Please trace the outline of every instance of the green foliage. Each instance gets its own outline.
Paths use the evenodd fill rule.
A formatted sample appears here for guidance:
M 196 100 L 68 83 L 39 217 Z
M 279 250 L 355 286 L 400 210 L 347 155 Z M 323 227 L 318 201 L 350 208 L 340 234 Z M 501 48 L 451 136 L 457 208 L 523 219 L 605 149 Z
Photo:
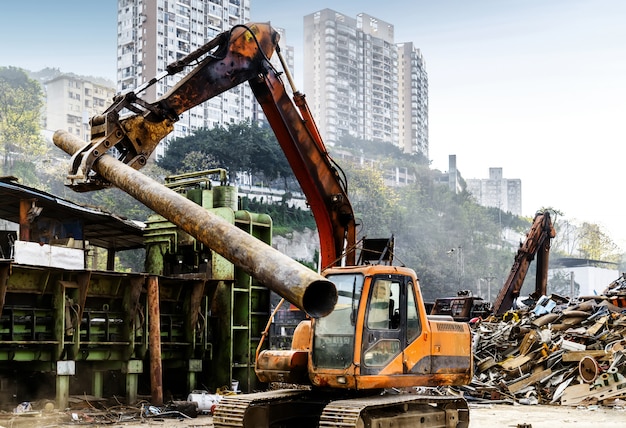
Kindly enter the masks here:
M 414 268 L 420 278 L 423 293 L 427 299 L 455 295 L 458 290 L 468 289 L 476 292 L 481 278 L 496 276 L 501 284 L 513 260 L 513 253 L 509 248 L 502 248 L 500 224 L 492 218 L 488 209 L 475 204 L 467 193 L 455 194 L 449 191 L 447 187 L 434 184 L 435 172 L 418 168 L 417 184 L 399 188 L 400 197 L 405 215 L 394 222 L 397 229 L 396 252 L 399 259 L 408 266 Z
M 520 233 L 526 233 L 532 224 L 533 218 L 526 218 L 511 214 L 510 212 L 505 212 L 495 207 L 485 207 L 485 213 L 490 220 L 500 225 L 501 228 L 513 230 Z
M 348 192 L 358 224 L 360 222 L 362 227 L 360 234 L 371 238 L 382 237 L 388 237 L 395 232 L 393 226 L 402 214 L 402 209 L 399 203 L 399 198 L 394 189 L 387 187 L 384 183 L 382 171 L 352 164 L 346 164 L 341 166 L 346 174 L 349 185 Z
M 177 139 L 170 142 L 163 158 L 158 161 L 158 165 L 175 173 L 181 173 L 213 168 L 224 168 L 232 172 L 244 172 L 262 176 L 267 181 L 294 176 L 291 169 L 271 129 L 260 127 L 256 124 L 247 122 L 237 124 L 231 124 L 226 127 L 221 126 L 211 129 L 200 130 L 191 136 Z
M 343 136 L 338 146 L 351 149 L 364 154 L 368 157 L 385 158 L 385 157 L 398 158 L 403 156 L 402 150 L 396 146 L 390 143 L 383 143 L 360 139 L 350 136 Z
M 23 162 L 32 163 L 33 158 L 44 154 L 46 150 L 45 144 L 40 135 L 40 114 L 43 103 L 42 90 L 38 82 L 29 78 L 24 70 L 14 67 L 0 67 L 0 146 L 3 150 L 4 166 L 3 175 L 10 175 L 24 172 L 23 166 L 15 162 Z
M 13 159 L 4 164 L 8 166 L 7 171 L 6 171 L 8 175 L 12 175 L 20 178 L 20 180 L 24 185 L 30 186 L 37 187 L 38 183 L 38 171 L 37 166 L 35 163 L 24 160 L 18 159 Z
M 213 155 L 212 155 L 198 151 L 191 151 L 182 158 L 180 165 L 180 169 L 176 173 L 185 173 L 205 170 L 218 168 L 219 164 Z
M 118 188 L 110 188 L 88 193 L 85 195 L 88 199 L 88 204 L 94 206 L 101 207 L 105 207 L 108 212 L 113 213 L 125 219 L 133 219 L 145 221 L 152 212 L 152 211 Z
M 395 262 L 416 269 L 425 299 L 432 300 L 437 297 L 455 295 L 458 290 L 467 289 L 477 292 L 480 283 L 485 298 L 485 280 L 489 278 L 493 299 L 511 269 L 517 247 L 516 243 L 505 243 L 502 230 L 515 230 L 523 238 L 530 228 L 532 219 L 514 216 L 497 209 L 478 206 L 468 192 L 457 194 L 436 183 L 439 173 L 430 169 L 426 159 L 401 153 L 397 148 L 356 141 L 342 142 L 357 154 L 361 150 L 372 158 L 372 151 L 379 150 L 379 162 L 367 168 L 346 162 L 342 166 L 348 178 L 348 192 L 359 223 L 358 238 L 387 238 L 392 234 L 396 237 Z M 271 130 L 247 123 L 199 131 L 192 136 L 172 141 L 158 165 L 150 164 L 141 171 L 162 183 L 166 175 L 221 167 L 233 172 L 248 172 L 263 181 L 292 178 L 292 172 Z M 75 193 L 63 185 L 68 163 L 61 162 L 32 162 L 41 156 L 16 158 L 11 160 L 14 170 L 22 180 L 52 194 L 81 204 L 95 206 L 125 218 L 145 220 L 152 212 L 117 188 L 87 193 Z M 560 248 L 572 249 L 568 254 L 582 249 L 588 257 L 602 259 L 616 257 L 616 247 L 598 226 L 587 224 L 577 227 L 554 217 L 558 237 L 567 236 L 567 245 L 552 245 L 553 254 Z M 315 222 L 310 212 L 289 206 L 289 192 L 281 202 L 269 203 L 262 199 L 243 199 L 241 208 L 254 212 L 268 214 L 273 218 L 273 232 L 281 234 L 306 228 L 315 229 Z M 403 187 L 389 187 L 384 184 L 383 169 L 388 166 L 403 166 L 416 177 L 415 182 Z M 142 252 L 130 251 L 119 254 L 116 270 L 142 270 Z M 534 288 L 533 264 L 525 282 Z M 59 151 L 58 158 L 70 160 Z M 30 120 L 38 123 L 38 117 Z
M 306 228 L 315 230 L 316 226 L 312 213 L 292 206 L 286 202 L 291 198 L 287 195 L 280 203 L 269 203 L 262 198 L 260 199 L 243 197 L 241 203 L 241 209 L 260 214 L 267 214 L 272 218 L 274 234 L 280 235 L 284 235 L 294 230 L 302 231 Z
M 620 262 L 620 256 L 618 252 L 618 248 L 615 244 L 598 225 L 584 222 L 579 231 L 578 238 L 580 245 L 579 249 L 581 252 L 583 257 L 594 260 L 599 260 L 613 262 Z
M 144 270 L 146 254 L 145 249 L 141 248 L 139 249 L 129 250 L 116 253 L 115 267 L 115 271 L 122 272 L 143 272 Z
M 363 140 L 350 136 L 343 136 L 336 149 L 347 150 L 357 157 L 362 155 L 369 159 L 378 159 L 383 165 L 392 163 L 394 167 L 408 167 L 411 171 L 421 166 L 428 166 L 430 161 L 421 154 L 409 154 L 405 153 L 399 148 L 391 143 L 379 142 L 367 140 Z

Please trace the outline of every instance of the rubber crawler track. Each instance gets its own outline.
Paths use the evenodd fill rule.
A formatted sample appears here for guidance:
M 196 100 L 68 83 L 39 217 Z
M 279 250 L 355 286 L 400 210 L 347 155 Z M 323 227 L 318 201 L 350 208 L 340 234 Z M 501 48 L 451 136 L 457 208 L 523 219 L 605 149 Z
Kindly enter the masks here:
M 377 396 L 365 397 L 332 401 L 324 407 L 320 417 L 319 428 L 356 428 L 364 411 L 369 411 L 397 405 L 433 405 L 441 409 L 454 409 L 458 410 L 457 428 L 467 428 L 469 424 L 469 412 L 467 403 L 464 399 L 452 396 L 428 396 L 412 394 L 389 394 Z M 213 423 L 215 428 L 245 428 L 244 421 L 246 412 L 251 406 L 263 404 L 279 403 L 289 401 L 307 396 L 311 392 L 304 390 L 277 390 L 250 394 L 226 396 L 222 399 L 217 407 L 213 416 Z
M 401 404 L 412 405 L 416 404 L 435 405 L 443 409 L 448 408 L 458 410 L 458 419 L 457 428 L 467 428 L 469 425 L 469 412 L 467 403 L 464 399 L 451 396 L 428 396 L 408 394 L 390 394 L 385 395 L 334 401 L 328 404 L 324 409 L 320 418 L 319 428 L 330 428 L 335 427 L 348 428 L 352 427 L 356 428 L 361 414 L 366 410 L 372 410 Z

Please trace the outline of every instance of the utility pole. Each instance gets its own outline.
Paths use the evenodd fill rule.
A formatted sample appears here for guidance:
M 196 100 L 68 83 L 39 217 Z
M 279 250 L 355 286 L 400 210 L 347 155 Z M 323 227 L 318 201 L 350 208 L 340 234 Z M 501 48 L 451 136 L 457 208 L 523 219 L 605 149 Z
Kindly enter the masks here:
M 486 282 L 487 282 L 487 301 L 491 303 L 491 281 L 497 278 L 491 274 L 488 274 L 488 275 L 480 279 L 482 280 Z

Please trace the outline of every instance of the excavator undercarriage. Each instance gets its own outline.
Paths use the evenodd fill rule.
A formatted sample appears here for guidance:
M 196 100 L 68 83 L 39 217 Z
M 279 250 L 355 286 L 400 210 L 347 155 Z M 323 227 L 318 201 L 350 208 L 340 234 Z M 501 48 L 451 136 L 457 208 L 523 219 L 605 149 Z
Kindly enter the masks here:
M 373 427 L 386 428 L 467 428 L 469 424 L 469 411 L 467 403 L 463 398 L 451 396 L 437 396 L 390 392 L 353 398 L 342 398 L 340 394 L 318 391 L 312 391 L 296 389 L 284 389 L 252 394 L 227 396 L 220 402 L 213 417 L 213 423 L 216 428 L 238 427 L 249 428 L 281 428 L 285 427 L 320 428 L 352 427 L 357 428 Z

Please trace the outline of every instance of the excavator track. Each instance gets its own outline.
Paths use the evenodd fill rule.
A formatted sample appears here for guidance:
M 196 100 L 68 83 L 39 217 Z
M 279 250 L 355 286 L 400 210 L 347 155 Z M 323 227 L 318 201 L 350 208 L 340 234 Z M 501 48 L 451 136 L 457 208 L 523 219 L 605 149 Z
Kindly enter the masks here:
M 329 396 L 322 397 L 307 390 L 277 390 L 250 394 L 225 396 L 216 408 L 213 417 L 214 428 L 249 428 L 288 427 L 307 428 L 311 427 L 328 428 L 361 428 L 368 427 L 389 428 L 467 428 L 469 424 L 469 411 L 467 403 L 464 399 L 450 396 L 427 396 L 412 394 L 389 394 L 331 401 Z
M 333 401 L 326 406 L 321 414 L 319 428 L 339 427 L 344 428 L 353 428 L 373 427 L 386 428 L 390 427 L 399 428 L 409 427 L 414 428 L 420 427 L 437 428 L 467 428 L 469 424 L 469 409 L 466 401 L 461 398 L 450 396 L 428 396 L 409 394 L 389 394 L 379 396 Z
M 311 405 L 319 408 L 324 407 L 317 403 L 309 403 L 308 396 L 311 392 L 307 390 L 289 389 L 283 389 L 256 393 L 225 396 L 216 407 L 213 416 L 213 423 L 215 428 L 241 427 L 250 428 L 257 428 L 275 426 L 297 426 L 303 428 L 311 426 L 312 417 L 317 420 L 320 409 L 311 409 Z M 307 415 L 304 411 L 313 411 Z M 305 420 L 310 421 L 308 425 Z

